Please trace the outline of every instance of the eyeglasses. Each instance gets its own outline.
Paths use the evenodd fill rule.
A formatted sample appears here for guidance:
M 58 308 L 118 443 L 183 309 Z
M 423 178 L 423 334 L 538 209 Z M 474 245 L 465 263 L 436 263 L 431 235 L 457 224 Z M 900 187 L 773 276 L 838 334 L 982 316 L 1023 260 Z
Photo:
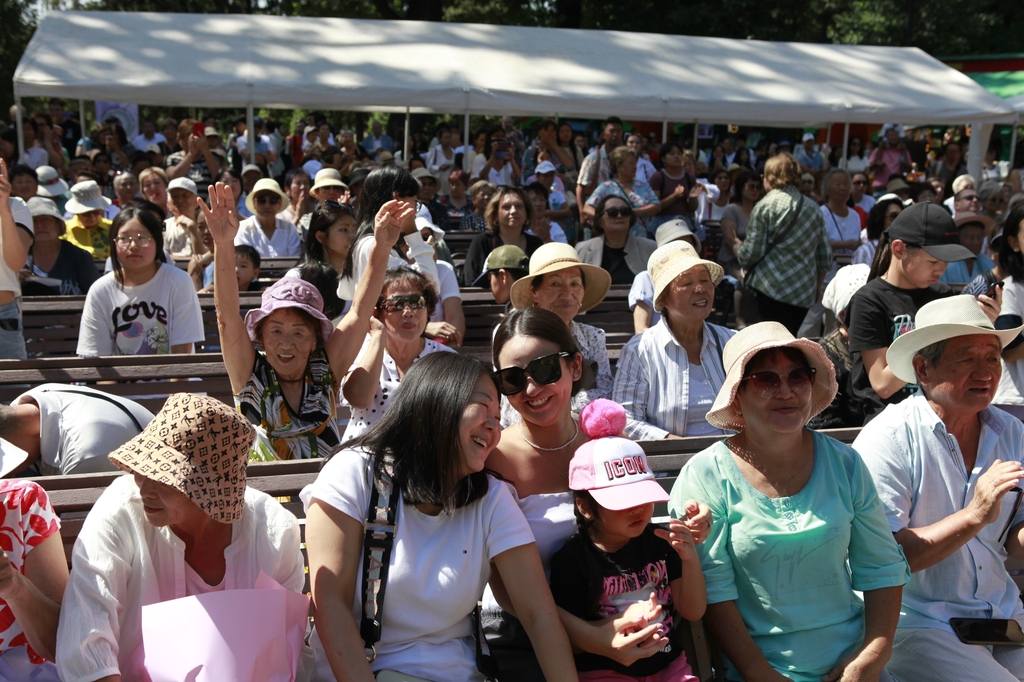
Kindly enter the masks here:
M 508 396 L 516 394 L 524 390 L 527 384 L 527 373 L 537 384 L 548 385 L 561 380 L 562 372 L 560 359 L 573 357 L 571 353 L 563 351 L 538 358 L 530 362 L 525 368 L 513 367 L 504 368 L 495 372 L 499 385 L 499 391 L 504 395 Z
M 633 215 L 633 210 L 630 208 L 618 208 L 615 207 L 604 210 L 604 214 L 612 218 L 629 217 Z
M 281 202 L 281 198 L 276 194 L 270 193 L 265 194 L 261 194 L 255 197 L 255 202 L 260 205 L 267 204 L 277 204 Z
M 385 312 L 391 312 L 404 311 L 406 307 L 414 311 L 426 308 L 426 302 L 424 297 L 420 293 L 415 295 L 401 296 L 394 296 L 378 302 L 377 307 Z
M 783 378 L 778 373 L 771 371 L 762 371 L 743 377 L 742 381 L 749 381 L 754 391 L 763 398 L 771 398 L 778 394 L 781 389 Z M 814 382 L 816 370 L 812 368 L 801 367 L 791 371 L 785 379 L 790 390 L 796 394 L 806 394 L 810 392 Z
M 145 248 L 155 240 L 150 236 L 145 236 L 139 235 L 134 237 L 128 236 L 120 236 L 115 239 L 117 246 L 121 248 L 129 248 L 132 243 L 136 244 L 139 248 Z
M 979 195 L 975 194 L 976 195 L 962 195 L 959 200 L 965 201 L 969 201 L 980 200 L 980 199 Z

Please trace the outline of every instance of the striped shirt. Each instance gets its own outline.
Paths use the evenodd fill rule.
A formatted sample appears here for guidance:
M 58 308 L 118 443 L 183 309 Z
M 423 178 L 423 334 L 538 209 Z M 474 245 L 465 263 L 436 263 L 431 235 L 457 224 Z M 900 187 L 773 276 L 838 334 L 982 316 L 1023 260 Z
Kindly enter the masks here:
M 679 344 L 663 316 L 659 322 L 641 334 L 633 337 L 621 351 L 611 399 L 622 405 L 627 412 L 626 435 L 632 440 L 652 440 L 665 438 L 670 433 L 679 436 L 687 436 L 687 424 L 690 417 L 690 363 L 685 349 Z M 715 394 L 720 390 L 726 376 L 722 359 L 722 350 L 735 331 L 705 322 L 700 362 Z
M 789 227 L 801 196 L 795 186 L 788 186 L 770 191 L 753 209 L 745 238 L 736 256 L 745 269 L 758 264 L 753 274 L 745 281 L 747 285 L 777 301 L 800 307 L 809 307 L 815 303 L 818 276 L 828 272 L 832 263 L 832 254 L 823 219 L 818 206 L 813 200 L 805 198 L 795 223 L 788 231 L 783 242 L 777 245 L 765 256 L 769 243 L 774 243 L 780 233 Z

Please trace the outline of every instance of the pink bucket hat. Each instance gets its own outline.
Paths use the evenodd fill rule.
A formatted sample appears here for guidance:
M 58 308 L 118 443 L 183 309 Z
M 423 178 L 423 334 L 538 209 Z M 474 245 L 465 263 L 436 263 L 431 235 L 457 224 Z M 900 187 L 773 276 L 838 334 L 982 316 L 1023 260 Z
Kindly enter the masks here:
M 600 506 L 613 511 L 628 509 L 644 504 L 669 501 L 669 495 L 655 479 L 643 450 L 638 443 L 618 436 L 626 426 L 626 413 L 622 406 L 610 400 L 598 399 L 588 404 L 580 414 L 580 427 L 592 439 L 577 449 L 569 466 L 569 487 L 573 490 L 588 490 Z
M 260 309 L 251 310 L 246 314 L 245 323 L 250 339 L 254 342 L 259 342 L 256 335 L 257 324 L 275 311 L 284 308 L 298 308 L 312 316 L 320 323 L 323 345 L 326 346 L 334 330 L 334 325 L 323 313 L 323 300 L 316 288 L 304 280 L 294 277 L 284 277 L 263 292 Z

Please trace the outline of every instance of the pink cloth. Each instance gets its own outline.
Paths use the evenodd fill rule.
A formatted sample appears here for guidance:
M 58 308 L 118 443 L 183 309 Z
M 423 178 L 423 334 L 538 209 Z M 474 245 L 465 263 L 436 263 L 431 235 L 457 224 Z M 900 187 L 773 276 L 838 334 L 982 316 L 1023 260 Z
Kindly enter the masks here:
M 869 158 L 869 163 L 872 165 L 880 163 L 884 164 L 884 168 L 880 170 L 875 174 L 872 186 L 874 188 L 885 188 L 887 185 L 891 176 L 901 176 L 901 162 L 904 154 L 897 148 L 884 148 L 880 146 L 874 150 Z
M 579 682 L 700 682 L 698 678 L 692 674 L 692 670 L 687 661 L 685 654 L 681 654 L 668 667 L 656 674 L 644 677 L 634 677 L 608 670 L 587 671 L 579 672 L 578 676 Z

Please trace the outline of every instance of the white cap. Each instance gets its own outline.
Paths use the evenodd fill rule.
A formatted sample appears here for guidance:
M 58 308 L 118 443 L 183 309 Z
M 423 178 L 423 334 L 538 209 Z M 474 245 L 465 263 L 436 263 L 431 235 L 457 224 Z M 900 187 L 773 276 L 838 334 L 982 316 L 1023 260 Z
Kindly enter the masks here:
M 421 230 L 425 228 L 430 228 L 434 235 L 443 238 L 445 232 L 437 226 L 428 218 L 418 215 L 415 220 L 415 223 L 417 230 Z
M 168 185 L 168 192 L 175 189 L 181 189 L 189 192 L 193 194 L 198 194 L 195 182 L 186 177 L 179 177 L 179 178 L 172 179 Z
M 251 171 L 259 172 L 262 177 L 262 172 L 261 168 L 257 165 L 253 164 L 246 164 L 242 167 L 241 174 L 242 176 Z
M 548 161 L 543 161 L 536 166 L 535 173 L 537 175 L 556 171 L 556 168 L 552 162 Z
M 807 132 L 809 133 L 805 133 L 802 137 L 802 141 L 806 142 L 807 141 L 814 141 L 816 136 L 812 133 Z
M 31 211 L 25 201 L 18 197 L 9 197 L 9 206 L 12 213 L 15 223 L 29 230 L 30 233 L 34 234 L 34 225 Z

